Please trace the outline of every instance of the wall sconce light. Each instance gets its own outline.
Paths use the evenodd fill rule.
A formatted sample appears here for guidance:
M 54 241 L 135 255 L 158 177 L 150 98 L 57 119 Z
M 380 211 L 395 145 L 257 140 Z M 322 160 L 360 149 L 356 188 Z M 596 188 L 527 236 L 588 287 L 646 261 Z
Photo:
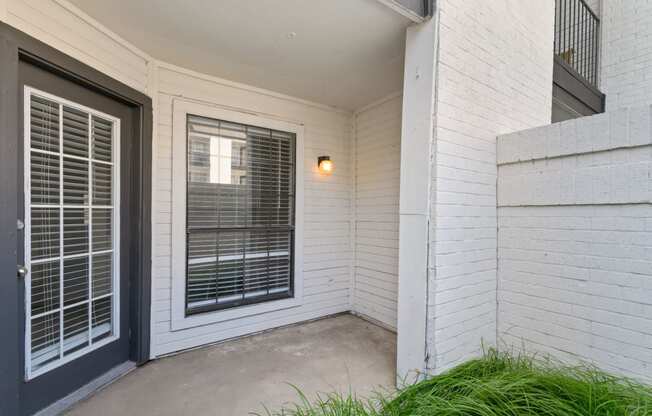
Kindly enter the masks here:
M 319 156 L 318 159 L 318 168 L 320 173 L 324 174 L 329 175 L 332 173 L 334 169 L 334 165 L 330 158 L 330 156 Z

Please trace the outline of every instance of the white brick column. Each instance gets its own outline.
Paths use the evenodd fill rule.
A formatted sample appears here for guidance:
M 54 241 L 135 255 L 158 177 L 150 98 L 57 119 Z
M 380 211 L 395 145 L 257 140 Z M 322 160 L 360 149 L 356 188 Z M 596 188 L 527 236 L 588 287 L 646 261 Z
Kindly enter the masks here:
M 551 109 L 554 27 L 554 0 L 468 0 L 464 1 L 438 0 L 438 17 L 434 137 L 430 201 L 430 251 L 427 317 L 427 368 L 430 373 L 440 373 L 464 361 L 482 354 L 482 348 L 496 344 L 496 293 L 497 281 L 496 138 L 499 134 L 550 123 Z
M 496 344 L 497 228 L 496 199 L 496 135 L 549 123 L 551 114 L 554 25 L 554 1 L 469 0 L 465 1 L 439 0 L 432 20 L 409 28 L 407 36 L 404 83 L 400 204 L 398 326 L 398 380 L 417 371 L 439 373 L 481 353 L 482 345 L 488 346 Z

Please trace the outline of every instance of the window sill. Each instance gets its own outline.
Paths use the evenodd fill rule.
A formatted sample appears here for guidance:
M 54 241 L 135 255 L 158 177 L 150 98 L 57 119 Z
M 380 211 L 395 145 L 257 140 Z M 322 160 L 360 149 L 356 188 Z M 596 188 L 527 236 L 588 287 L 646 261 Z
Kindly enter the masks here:
M 177 331 L 195 327 L 219 323 L 223 322 L 281 310 L 299 307 L 303 304 L 302 298 L 294 297 L 277 300 L 227 309 L 189 315 L 184 317 L 173 318 L 171 322 L 171 331 Z

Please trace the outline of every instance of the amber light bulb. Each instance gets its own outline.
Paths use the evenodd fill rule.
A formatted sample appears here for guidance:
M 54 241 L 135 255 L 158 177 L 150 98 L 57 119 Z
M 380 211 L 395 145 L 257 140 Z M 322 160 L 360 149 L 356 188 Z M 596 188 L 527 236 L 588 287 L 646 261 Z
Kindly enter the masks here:
M 334 168 L 334 165 L 332 161 L 329 156 L 320 156 L 318 159 L 318 168 L 320 173 L 324 174 L 329 175 L 333 172 Z

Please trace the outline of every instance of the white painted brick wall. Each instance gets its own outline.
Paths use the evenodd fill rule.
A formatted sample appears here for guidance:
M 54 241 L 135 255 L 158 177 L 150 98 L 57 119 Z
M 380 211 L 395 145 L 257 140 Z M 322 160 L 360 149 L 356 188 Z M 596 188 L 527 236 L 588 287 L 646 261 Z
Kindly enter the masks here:
M 440 372 L 480 353 L 483 341 L 487 346 L 495 343 L 496 327 L 496 135 L 545 124 L 550 121 L 554 30 L 554 2 L 535 0 L 463 1 L 443 0 L 437 2 L 440 22 L 437 73 L 434 158 L 433 165 L 430 238 L 431 242 L 428 305 L 428 367 L 433 372 Z
M 642 105 L 652 103 L 652 3 L 648 0 L 605 0 L 601 7 L 602 41 L 601 89 L 606 95 L 606 106 L 608 110 L 613 110 L 621 107 Z
M 509 134 L 498 139 L 498 214 L 499 218 L 498 247 L 499 269 L 498 296 L 498 318 L 499 340 L 505 347 L 544 352 L 566 361 L 589 361 L 609 371 L 652 381 L 652 127 L 650 123 L 651 106 L 642 106 Z
M 381 323 L 388 328 L 396 330 L 397 310 L 399 198 L 401 129 L 402 95 L 398 94 L 356 114 L 355 119 L 355 227 L 355 263 L 352 307 L 354 311 Z

